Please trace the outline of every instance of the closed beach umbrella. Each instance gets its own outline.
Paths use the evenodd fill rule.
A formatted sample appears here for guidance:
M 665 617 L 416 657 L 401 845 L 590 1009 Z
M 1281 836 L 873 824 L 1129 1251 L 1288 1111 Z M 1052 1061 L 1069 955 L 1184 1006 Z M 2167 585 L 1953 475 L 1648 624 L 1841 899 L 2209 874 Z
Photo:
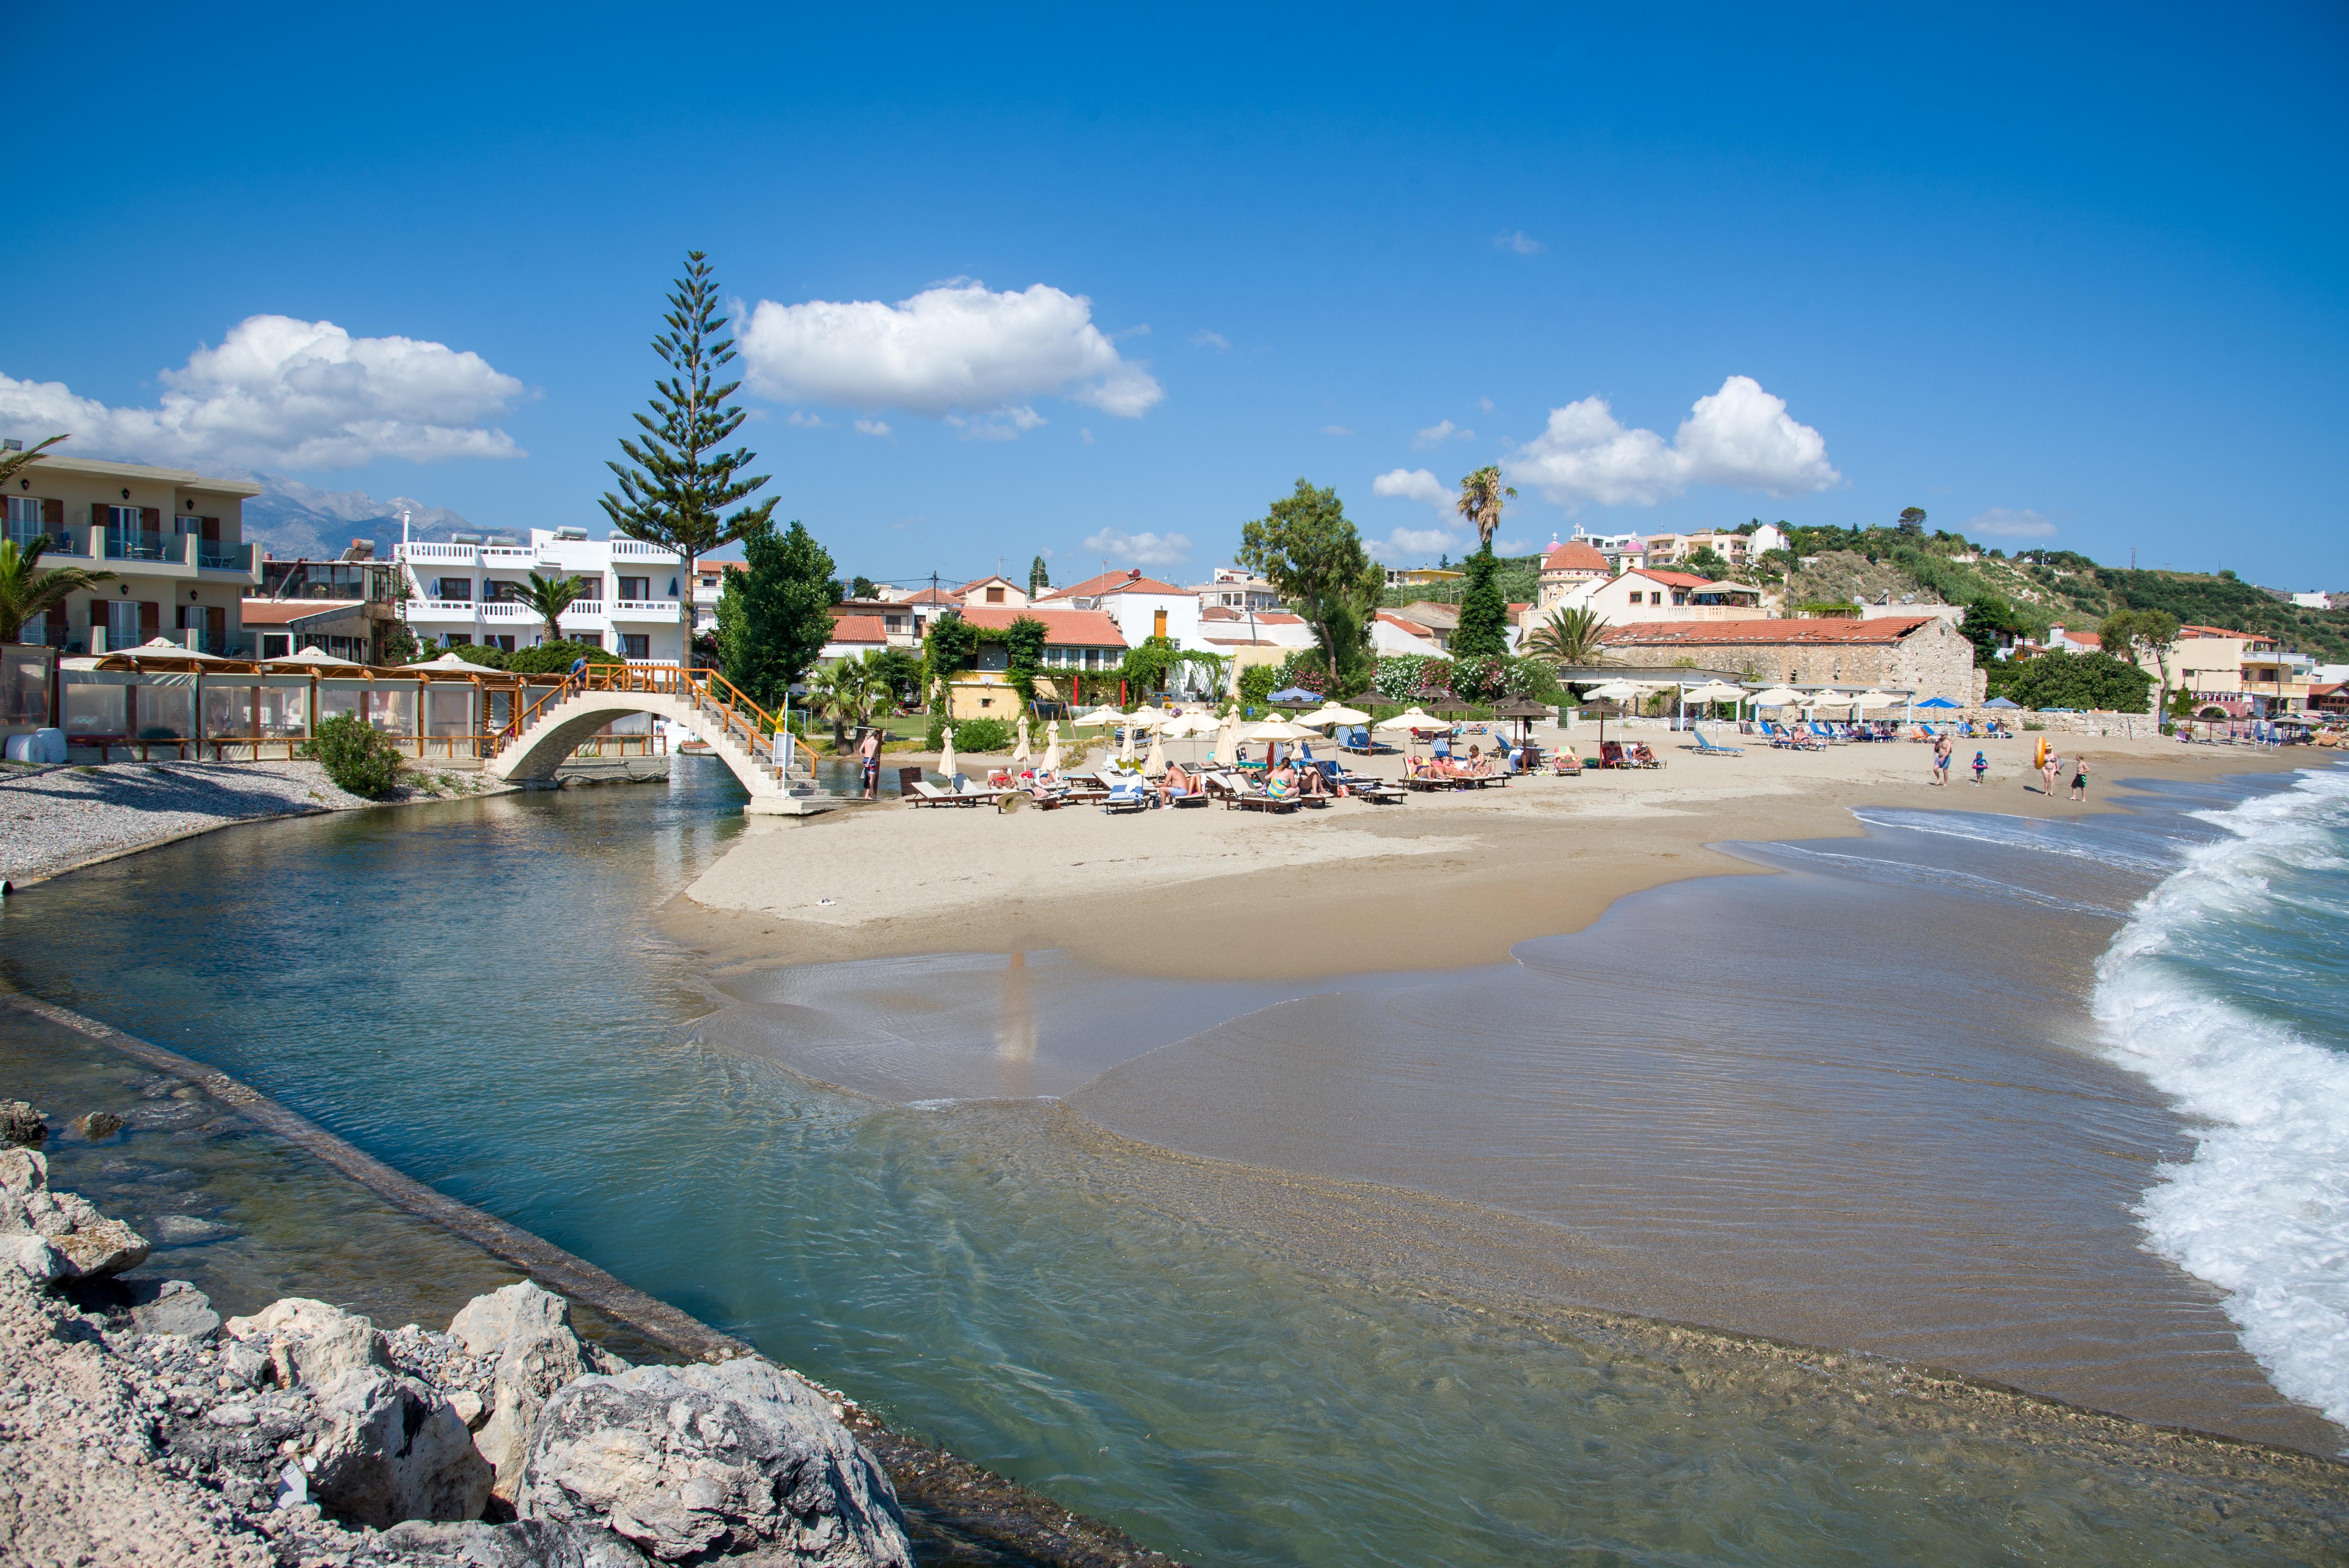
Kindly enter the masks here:
M 1024 710 L 1018 718 L 1015 747 L 1011 758 L 1014 771 L 1018 771 L 1021 766 L 1030 760 L 1030 738 L 1029 717 Z
M 944 729 L 944 743 L 939 763 L 940 772 L 950 783 L 955 776 L 956 761 L 953 740 L 953 728 L 949 727 Z
M 1236 713 L 1223 717 L 1218 724 L 1212 759 L 1220 766 L 1232 767 L 1237 761 L 1238 721 Z
M 1056 772 L 1061 768 L 1062 760 L 1058 719 L 1047 722 L 1047 746 L 1041 763 L 1042 769 L 1049 772 Z
M 1152 729 L 1152 743 L 1143 765 L 1143 772 L 1147 777 L 1155 777 L 1164 774 L 1167 765 L 1163 745 L 1163 727 Z
M 1133 760 L 1134 751 L 1134 737 L 1136 727 L 1130 723 L 1123 727 L 1121 742 L 1118 755 L 1121 760 L 1129 763 Z

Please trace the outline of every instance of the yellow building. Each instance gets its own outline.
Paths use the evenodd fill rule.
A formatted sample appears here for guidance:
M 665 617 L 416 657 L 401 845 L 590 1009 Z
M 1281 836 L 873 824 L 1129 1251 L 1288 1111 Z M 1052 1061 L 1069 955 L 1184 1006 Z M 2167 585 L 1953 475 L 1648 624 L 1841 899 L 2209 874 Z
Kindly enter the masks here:
M 259 484 L 171 469 L 78 459 L 50 453 L 18 472 L 5 496 L 5 534 L 22 547 L 46 534 L 45 567 L 76 566 L 116 574 L 91 593 L 70 594 L 62 608 L 27 622 L 22 639 L 78 655 L 130 648 L 160 637 L 209 653 L 233 655 L 252 653 L 241 613 L 244 594 L 263 582 L 258 550 L 243 541 L 241 501 L 261 492 Z

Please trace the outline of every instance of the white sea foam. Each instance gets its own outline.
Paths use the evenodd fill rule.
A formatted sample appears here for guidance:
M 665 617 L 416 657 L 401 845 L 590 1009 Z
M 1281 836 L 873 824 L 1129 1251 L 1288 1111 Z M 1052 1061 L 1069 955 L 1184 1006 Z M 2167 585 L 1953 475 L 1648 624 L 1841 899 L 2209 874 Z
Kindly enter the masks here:
M 2013 849 L 2149 871 L 2168 869 L 2171 861 L 2130 851 L 2107 841 L 2083 841 L 2066 820 L 2011 816 L 1966 810 L 1961 799 L 1949 812 L 1878 808 L 1855 810 L 1852 816 L 1864 824 Z
M 2230 954 L 2283 940 L 2275 928 L 2286 925 L 2310 944 L 2310 987 L 2338 985 L 2343 932 L 2338 922 L 2281 918 L 2285 903 L 2301 903 L 2310 880 L 2339 877 L 2349 836 L 2349 770 L 2304 773 L 2292 788 L 2200 815 L 2230 836 L 2186 851 L 2181 866 L 2141 900 L 2099 964 L 2094 1006 L 2114 1060 L 2146 1076 L 2201 1125 L 2189 1160 L 2163 1167 L 2137 1211 L 2153 1250 L 2230 1293 L 2224 1304 L 2247 1351 L 2265 1366 L 2281 1391 L 2349 1426 L 2349 1056 L 2310 1039 L 2275 1009 L 2231 1001 L 2218 994 Z M 2339 1006 L 2339 996 L 2315 995 L 2310 1011 Z

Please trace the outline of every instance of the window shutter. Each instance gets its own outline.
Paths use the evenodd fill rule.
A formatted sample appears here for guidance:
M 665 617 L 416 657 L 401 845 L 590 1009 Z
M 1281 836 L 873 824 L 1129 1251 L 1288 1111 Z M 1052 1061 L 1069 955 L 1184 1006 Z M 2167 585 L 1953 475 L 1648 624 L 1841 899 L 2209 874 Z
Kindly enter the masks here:
M 142 601 L 139 605 L 140 641 L 144 643 L 160 634 L 160 605 L 159 602 Z
M 217 543 L 221 539 L 221 528 L 220 520 L 216 517 L 204 517 L 200 520 L 201 536 L 205 542 Z
M 112 509 L 109 503 L 96 502 L 90 506 L 90 519 L 92 526 L 102 532 L 110 526 Z
M 161 513 L 160 508 L 139 508 L 139 512 L 142 532 L 155 533 L 160 532 Z
M 40 502 L 42 525 L 45 531 L 50 531 L 53 537 L 61 539 L 65 524 L 65 503 L 61 499 L 45 498 Z

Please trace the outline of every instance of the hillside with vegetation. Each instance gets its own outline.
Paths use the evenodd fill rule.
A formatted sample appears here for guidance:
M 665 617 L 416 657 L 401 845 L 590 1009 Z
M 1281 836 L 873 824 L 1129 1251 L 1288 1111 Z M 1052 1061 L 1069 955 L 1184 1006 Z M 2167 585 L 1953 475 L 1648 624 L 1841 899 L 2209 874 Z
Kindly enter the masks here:
M 1909 533 L 1897 529 L 1798 529 L 1785 524 L 1792 548 L 1764 556 L 1760 577 L 1785 572 L 1785 603 L 1790 606 L 1852 601 L 1899 602 L 1908 598 L 1976 607 L 1969 620 L 2007 618 L 2005 628 L 2039 638 L 2054 624 L 2086 631 L 2120 609 L 2162 611 L 2185 623 L 2273 635 L 2283 647 L 2330 662 L 2349 660 L 2349 610 L 2301 608 L 2225 571 L 2215 574 L 2106 567 L 2075 551 L 1984 551 L 1955 533 Z

